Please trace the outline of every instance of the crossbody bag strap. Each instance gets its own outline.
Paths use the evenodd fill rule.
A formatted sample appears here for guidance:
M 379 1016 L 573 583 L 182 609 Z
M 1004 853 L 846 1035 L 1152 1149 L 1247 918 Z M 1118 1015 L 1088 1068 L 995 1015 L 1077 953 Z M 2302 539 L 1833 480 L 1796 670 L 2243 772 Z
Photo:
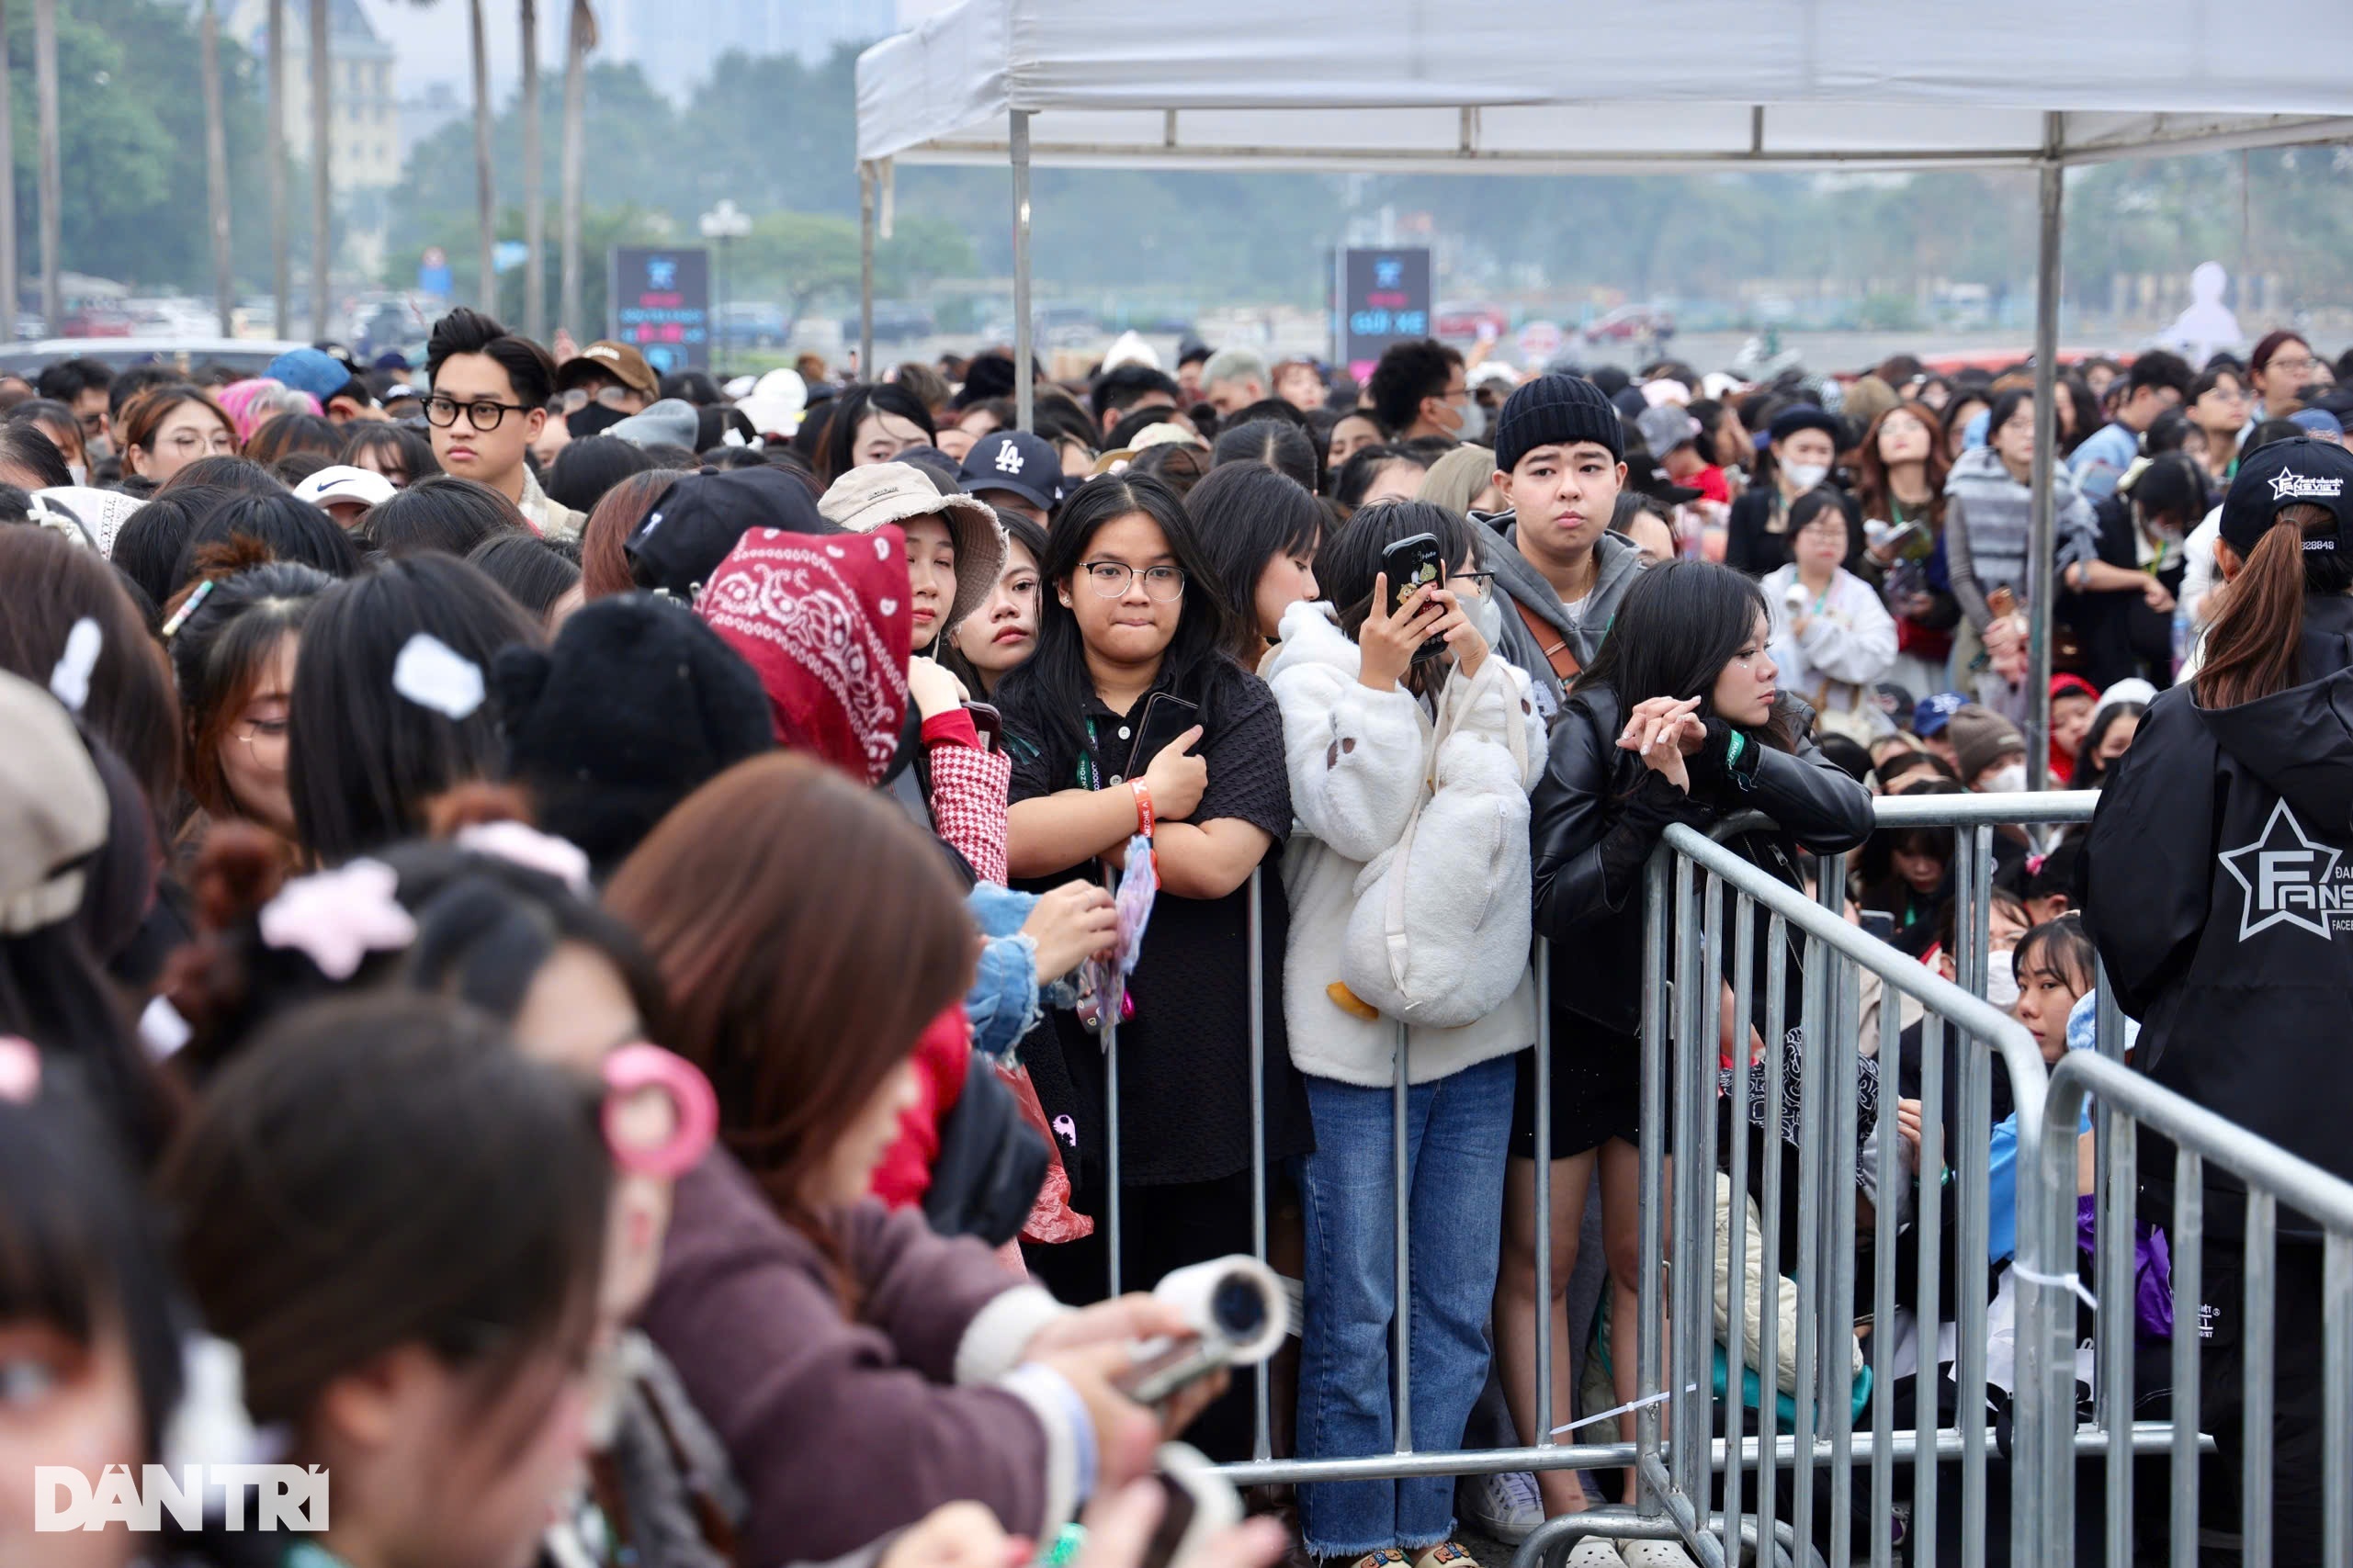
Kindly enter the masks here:
M 1565 637 L 1524 604 L 1515 599 L 1510 602 L 1538 646 L 1555 675 L 1562 683 L 1567 683 L 1581 672 L 1581 666 Z

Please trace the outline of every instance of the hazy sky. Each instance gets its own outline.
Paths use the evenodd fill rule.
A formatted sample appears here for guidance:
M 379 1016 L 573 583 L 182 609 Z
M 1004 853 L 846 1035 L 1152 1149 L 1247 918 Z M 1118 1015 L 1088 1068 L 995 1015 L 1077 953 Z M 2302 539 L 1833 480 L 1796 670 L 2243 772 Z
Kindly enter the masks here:
M 399 51 L 399 75 L 403 94 L 414 92 L 437 80 L 448 82 L 462 93 L 469 91 L 469 7 L 465 0 L 434 0 L 422 5 L 413 0 L 357 0 L 379 33 Z M 519 69 L 519 41 L 514 0 L 492 0 L 485 6 L 493 98 L 503 98 L 511 88 Z M 561 71 L 567 0 L 539 0 L 540 57 L 543 70 L 552 73 Z

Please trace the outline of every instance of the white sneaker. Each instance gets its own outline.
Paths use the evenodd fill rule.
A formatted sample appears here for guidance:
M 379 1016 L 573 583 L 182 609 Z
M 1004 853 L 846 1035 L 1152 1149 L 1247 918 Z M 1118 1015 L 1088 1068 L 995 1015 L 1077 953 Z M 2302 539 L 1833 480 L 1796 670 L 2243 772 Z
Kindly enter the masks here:
M 1465 1518 L 1483 1533 L 1507 1545 L 1520 1545 L 1546 1518 L 1533 1477 L 1525 1472 L 1464 1476 L 1458 1485 L 1458 1506 Z
M 1699 1568 L 1679 1541 L 1658 1540 L 1621 1540 L 1620 1554 L 1626 1568 Z
M 1619 1555 L 1613 1541 L 1605 1537 L 1589 1536 L 1582 1539 L 1572 1549 L 1566 1561 L 1566 1568 L 1623 1568 L 1623 1561 Z

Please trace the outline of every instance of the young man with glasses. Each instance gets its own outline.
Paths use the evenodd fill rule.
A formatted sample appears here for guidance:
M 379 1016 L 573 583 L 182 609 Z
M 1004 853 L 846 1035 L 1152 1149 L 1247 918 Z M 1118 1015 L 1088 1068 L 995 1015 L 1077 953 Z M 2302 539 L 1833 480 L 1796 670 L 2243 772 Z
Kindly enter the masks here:
M 553 391 L 556 367 L 544 349 L 479 311 L 458 307 L 436 323 L 427 346 L 431 392 L 424 406 L 434 453 L 447 472 L 484 484 L 506 496 L 542 534 L 550 537 L 576 537 L 585 517 L 549 500 L 528 468 L 526 454 L 549 420 L 547 407 Z

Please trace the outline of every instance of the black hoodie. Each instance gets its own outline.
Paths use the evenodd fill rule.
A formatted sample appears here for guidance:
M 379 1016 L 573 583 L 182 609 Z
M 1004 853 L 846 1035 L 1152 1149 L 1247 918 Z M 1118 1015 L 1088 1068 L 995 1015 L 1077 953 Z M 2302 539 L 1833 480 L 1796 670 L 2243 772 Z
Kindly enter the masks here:
M 2353 1179 L 2353 1142 L 2345 1126 L 2353 1107 L 2353 1051 L 2345 1033 L 2353 1013 L 2353 599 L 2307 598 L 2302 647 L 2303 684 L 2233 708 L 2201 709 L 2188 684 L 2160 694 L 2104 791 L 2089 835 L 2087 921 L 2124 1011 L 2144 1022 L 2134 1065 L 2163 1085 L 2340 1177 Z M 2168 1189 L 2172 1161 L 2143 1154 L 2142 1169 Z M 2281 1232 L 2313 1235 L 2309 1223 L 2282 1212 Z M 2235 1230 L 2234 1204 L 2207 1217 Z M 2233 1190 L 2210 1165 L 2209 1186 Z

